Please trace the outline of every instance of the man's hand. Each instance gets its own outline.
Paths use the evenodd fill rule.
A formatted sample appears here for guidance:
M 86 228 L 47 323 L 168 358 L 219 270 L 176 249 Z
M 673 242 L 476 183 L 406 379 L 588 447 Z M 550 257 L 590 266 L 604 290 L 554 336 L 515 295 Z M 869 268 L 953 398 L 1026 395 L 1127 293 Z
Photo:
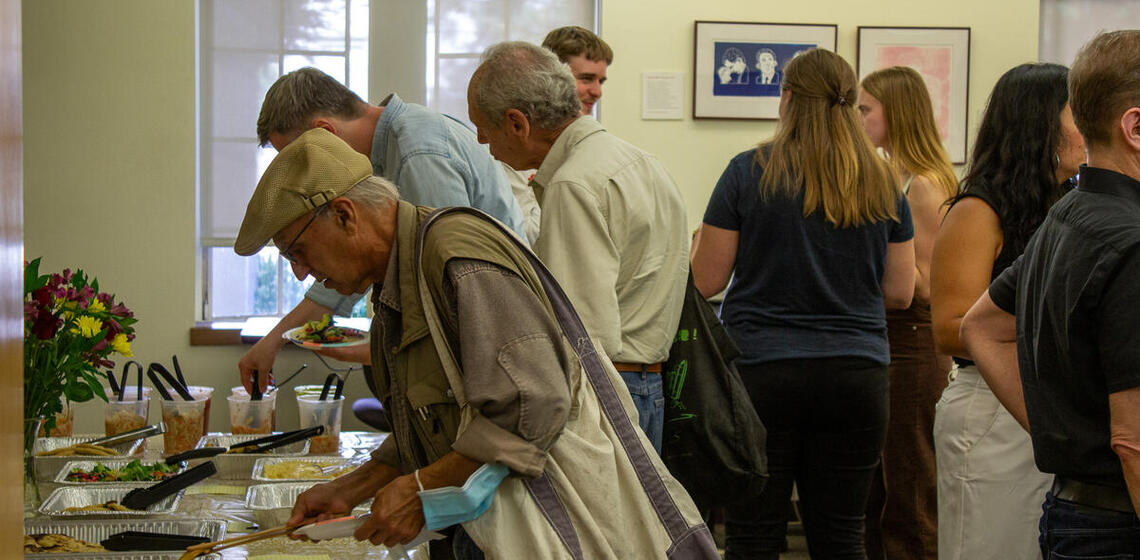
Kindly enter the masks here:
M 395 479 L 376 494 L 371 509 L 372 515 L 353 535 L 358 540 L 366 540 L 376 545 L 392 546 L 409 542 L 421 531 L 425 524 L 421 501 L 417 495 L 418 487 L 412 475 L 404 475 Z
M 290 516 L 285 525 L 291 527 L 318 521 L 336 518 L 348 514 L 355 505 L 347 500 L 344 493 L 334 483 L 320 483 L 299 495 Z
M 286 341 L 279 336 L 272 338 L 268 335 L 259 341 L 239 360 L 238 364 L 242 384 L 248 393 L 252 393 L 252 383 L 253 375 L 257 373 L 259 386 L 264 393 L 272 377 L 271 372 L 276 356 Z
M 315 348 L 311 350 L 324 356 L 348 363 L 360 363 L 366 365 L 371 365 L 370 344 L 360 344 L 354 346 L 321 348 Z
M 247 392 L 251 392 L 253 373 L 257 372 L 262 392 L 266 390 L 270 376 L 270 372 L 277 354 L 287 342 L 283 337 L 284 333 L 290 329 L 304 325 L 308 321 L 320 319 L 325 313 L 332 313 L 331 309 L 306 298 L 302 298 L 301 302 L 278 322 L 271 331 L 261 338 L 241 359 L 238 364 L 241 381 Z

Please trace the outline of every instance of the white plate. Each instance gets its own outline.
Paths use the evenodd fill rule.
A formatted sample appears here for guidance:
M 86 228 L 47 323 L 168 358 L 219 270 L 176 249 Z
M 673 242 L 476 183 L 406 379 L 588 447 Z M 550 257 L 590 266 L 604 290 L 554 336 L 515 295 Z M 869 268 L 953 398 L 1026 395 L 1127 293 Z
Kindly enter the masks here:
M 285 332 L 282 336 L 286 339 L 301 347 L 310 348 L 326 348 L 347 347 L 356 346 L 369 343 L 369 332 L 349 327 L 341 327 L 348 333 L 360 336 L 360 338 L 348 341 L 332 343 L 322 343 L 303 340 L 299 338 L 304 329 L 304 325 Z

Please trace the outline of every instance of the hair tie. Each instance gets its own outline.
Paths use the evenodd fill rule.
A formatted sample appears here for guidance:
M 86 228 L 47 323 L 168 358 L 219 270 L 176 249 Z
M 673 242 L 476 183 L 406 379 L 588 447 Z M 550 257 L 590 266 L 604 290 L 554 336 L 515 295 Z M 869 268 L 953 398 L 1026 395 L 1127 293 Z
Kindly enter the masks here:
M 847 105 L 847 101 L 845 97 L 843 95 L 839 95 L 836 103 L 839 105 L 843 106 Z

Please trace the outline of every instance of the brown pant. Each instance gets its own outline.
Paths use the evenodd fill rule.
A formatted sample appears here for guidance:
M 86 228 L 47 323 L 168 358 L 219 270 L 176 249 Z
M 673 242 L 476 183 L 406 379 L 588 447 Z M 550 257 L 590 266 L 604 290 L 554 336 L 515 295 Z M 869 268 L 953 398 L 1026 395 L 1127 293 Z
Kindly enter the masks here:
M 910 309 L 888 313 L 888 332 L 891 352 L 890 377 L 890 416 L 885 446 L 878 475 L 874 478 L 867 506 L 866 543 L 868 558 L 872 560 L 937 560 L 937 482 L 933 435 L 935 406 L 947 384 L 947 376 L 952 364 L 950 357 L 935 353 L 928 305 L 915 303 Z

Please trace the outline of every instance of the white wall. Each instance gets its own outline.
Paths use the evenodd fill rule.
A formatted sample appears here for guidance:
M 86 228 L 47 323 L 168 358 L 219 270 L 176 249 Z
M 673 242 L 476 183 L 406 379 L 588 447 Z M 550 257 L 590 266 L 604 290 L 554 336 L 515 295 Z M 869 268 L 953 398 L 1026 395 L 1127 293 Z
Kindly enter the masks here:
M 685 195 L 691 228 L 700 223 L 711 191 L 730 158 L 773 134 L 775 121 L 716 121 L 691 119 L 694 20 L 838 24 L 837 52 L 855 67 L 857 26 L 919 26 L 972 27 L 968 127 L 971 140 L 990 89 L 1000 75 L 1014 65 L 1037 60 L 1039 0 L 964 0 L 953 2 L 922 0 L 880 0 L 868 1 L 800 0 L 789 2 L 655 0 L 648 2 L 625 0 L 602 0 L 602 36 L 615 50 L 615 60 L 609 71 L 600 108 L 602 122 L 610 131 L 656 155 L 664 162 Z M 641 121 L 641 73 L 647 71 L 685 72 L 684 121 Z
M 134 350 L 139 359 L 168 361 L 177 353 L 193 383 L 227 388 L 236 383 L 236 362 L 247 347 L 189 347 L 189 330 L 197 317 L 195 110 L 195 10 L 193 1 L 107 0 L 88 2 L 37 0 L 23 5 L 25 258 L 44 257 L 43 270 L 82 267 L 129 305 L 140 319 Z M 973 26 L 969 111 L 972 130 L 993 81 L 1009 67 L 1037 57 L 1038 0 L 963 0 L 954 3 L 926 0 L 755 2 L 720 0 L 714 2 L 603 0 L 602 33 L 618 54 L 602 101 L 602 122 L 616 134 L 660 156 L 678 181 L 688 202 L 690 227 L 699 222 L 712 187 L 729 157 L 771 134 L 772 122 L 640 121 L 640 72 L 650 71 L 692 71 L 693 23 L 695 19 L 839 24 L 838 52 L 853 61 L 856 25 Z M 326 372 L 308 352 L 291 348 L 283 351 L 275 370 L 289 373 L 306 360 L 310 365 L 303 382 L 320 382 Z M 100 432 L 102 406 L 97 401 L 80 407 L 79 431 Z M 211 424 L 218 430 L 228 427 L 227 407 L 219 401 L 213 408 Z M 295 405 L 285 399 L 278 425 L 295 427 Z M 357 374 L 345 391 L 358 397 L 368 392 Z M 691 114 L 691 92 L 686 92 L 686 114 Z M 348 414 L 345 427 L 357 426 Z

